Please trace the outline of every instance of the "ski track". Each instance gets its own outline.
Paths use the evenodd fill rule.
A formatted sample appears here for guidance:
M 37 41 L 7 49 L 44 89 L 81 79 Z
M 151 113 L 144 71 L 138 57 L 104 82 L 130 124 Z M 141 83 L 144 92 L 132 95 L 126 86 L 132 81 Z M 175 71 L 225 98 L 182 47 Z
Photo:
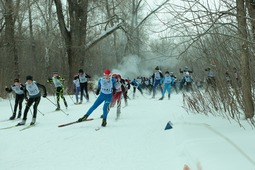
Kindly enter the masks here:
M 172 94 L 170 99 L 158 100 L 161 96 L 158 94 L 155 99 L 151 99 L 151 96 L 141 96 L 138 92 L 134 99 L 128 100 L 128 106 L 121 109 L 122 112 L 119 119 L 115 121 L 116 115 L 116 108 L 112 108 L 108 116 L 107 123 L 107 127 L 101 127 L 101 119 L 98 119 L 102 113 L 102 104 L 93 112 L 89 118 L 94 118 L 94 120 L 75 124 L 60 128 L 57 127 L 58 125 L 74 121 L 83 116 L 96 99 L 92 94 L 90 101 L 79 105 L 74 105 L 70 97 L 65 97 L 69 105 L 68 109 L 63 109 L 68 115 L 61 113 L 61 111 L 55 112 L 55 106 L 42 98 L 41 102 L 38 108 L 44 115 L 44 116 L 38 112 L 37 125 L 21 132 L 19 127 L 4 130 L 0 130 L 1 140 L 0 151 L 0 161 L 1 169 L 22 170 L 47 170 L 56 169 L 67 170 L 71 169 L 106 170 L 146 170 L 169 169 L 180 170 L 186 164 L 193 170 L 197 169 L 198 164 L 201 164 L 203 170 L 221 170 L 232 169 L 237 170 L 242 169 L 253 170 L 255 166 L 254 159 L 255 155 L 249 145 L 255 135 L 253 130 L 250 131 L 249 128 L 245 131 L 235 124 L 229 124 L 229 122 L 220 118 L 188 113 L 182 107 L 182 94 Z M 0 114 L 0 128 L 17 124 L 22 119 L 11 121 L 1 121 L 7 119 L 11 116 L 11 111 L 8 100 L 1 100 L 0 105 L 4 113 Z M 165 131 L 164 128 L 169 119 L 173 124 L 173 128 Z M 25 126 L 29 125 L 32 118 L 29 111 L 27 122 Z M 61 108 L 64 104 L 60 98 Z M 53 96 L 48 98 L 54 102 Z M 101 130 L 96 130 L 99 126 Z M 121 104 L 124 106 L 124 100 Z

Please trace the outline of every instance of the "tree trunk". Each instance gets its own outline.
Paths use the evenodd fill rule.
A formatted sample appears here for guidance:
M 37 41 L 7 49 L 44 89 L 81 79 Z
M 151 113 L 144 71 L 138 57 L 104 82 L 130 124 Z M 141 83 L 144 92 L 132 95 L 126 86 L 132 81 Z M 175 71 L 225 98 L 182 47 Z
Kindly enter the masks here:
M 83 50 L 86 40 L 87 16 L 88 4 L 88 0 L 80 0 L 79 2 L 71 0 L 68 0 L 69 13 L 70 19 L 70 27 L 71 28 L 67 29 L 67 25 L 65 23 L 64 17 L 62 9 L 62 5 L 61 0 L 54 0 L 56 6 L 58 19 L 59 21 L 59 25 L 61 32 L 62 35 L 65 41 L 66 51 L 68 60 L 69 68 L 69 81 L 68 88 L 69 86 L 69 91 L 71 91 L 73 85 L 71 80 L 73 79 L 74 74 L 76 74 L 80 68 L 82 68 L 87 65 L 88 67 L 88 63 L 84 63 L 86 56 L 85 58 L 85 53 Z
M 9 70 L 5 70 L 7 71 L 3 74 L 7 75 L 13 79 L 13 77 L 15 77 L 19 78 L 18 56 L 15 44 L 14 29 L 14 25 L 13 13 L 14 15 L 13 6 L 13 1 L 11 0 L 5 0 L 5 5 L 6 9 L 5 20 L 6 24 L 5 31 L 5 40 L 8 45 L 6 47 L 6 63 L 5 68 L 13 68 L 10 70 L 14 70 L 11 73 L 7 72 Z
M 240 39 L 241 55 L 241 70 L 242 84 L 243 100 L 244 106 L 244 110 L 246 118 L 252 118 L 254 115 L 254 108 L 252 96 L 251 85 L 251 78 L 249 62 L 250 60 L 249 56 L 248 45 L 247 40 L 248 42 L 248 36 L 246 28 L 247 28 L 246 17 L 246 12 L 244 4 L 244 0 L 236 0 L 237 8 L 237 17 L 239 32 Z

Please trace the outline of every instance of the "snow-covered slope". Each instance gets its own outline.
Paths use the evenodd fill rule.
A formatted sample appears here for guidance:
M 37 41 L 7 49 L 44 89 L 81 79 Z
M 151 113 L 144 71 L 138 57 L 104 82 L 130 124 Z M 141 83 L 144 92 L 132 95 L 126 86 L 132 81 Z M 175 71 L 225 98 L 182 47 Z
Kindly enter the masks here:
M 65 96 L 69 104 L 69 109 L 62 109 L 70 115 L 66 116 L 62 111 L 55 112 L 55 106 L 46 99 L 42 99 L 38 109 L 37 125 L 27 130 L 21 131 L 22 127 L 18 127 L 5 130 L 0 130 L 0 169 L 7 170 L 93 170 L 164 170 L 168 169 L 175 170 L 182 170 L 185 164 L 193 170 L 199 169 L 208 170 L 255 170 L 255 154 L 254 150 L 255 132 L 248 123 L 243 122 L 245 129 L 239 127 L 237 123 L 226 120 L 219 117 L 207 116 L 189 113 L 182 108 L 182 94 L 173 94 L 170 100 L 159 101 L 158 99 L 153 99 L 149 96 L 142 96 L 138 94 L 135 99 L 129 100 L 129 105 L 121 110 L 122 112 L 119 120 L 115 121 L 116 115 L 116 108 L 111 109 L 107 122 L 107 126 L 95 132 L 95 128 L 101 125 L 101 121 L 99 118 L 102 113 L 102 106 L 96 109 L 91 115 L 95 120 L 81 123 L 61 128 L 57 125 L 74 121 L 83 116 L 95 100 L 95 96 L 91 93 L 91 98 L 89 103 L 84 103 L 81 105 L 74 105 L 72 101 L 72 96 Z M 1 112 L 0 117 L 0 128 L 17 124 L 21 120 L 6 121 L 11 115 L 10 105 L 8 100 L 2 100 L 0 103 Z M 173 128 L 169 130 L 163 130 L 169 120 L 173 123 Z M 32 119 L 29 111 L 28 115 L 27 126 Z M 50 96 L 48 98 L 54 102 L 54 98 Z M 61 106 L 64 106 L 61 100 Z

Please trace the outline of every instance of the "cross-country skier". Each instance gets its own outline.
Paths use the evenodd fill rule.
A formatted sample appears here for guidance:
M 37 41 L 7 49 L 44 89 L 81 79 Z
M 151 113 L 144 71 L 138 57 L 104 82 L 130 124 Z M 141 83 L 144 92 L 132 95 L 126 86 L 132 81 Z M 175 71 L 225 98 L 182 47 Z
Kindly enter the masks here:
M 121 97 L 122 93 L 124 97 L 125 93 L 125 89 L 124 84 L 125 86 L 125 80 L 123 80 L 119 74 L 114 74 L 113 73 L 112 78 L 115 78 L 116 82 L 115 86 L 116 90 L 115 94 L 113 94 L 112 101 L 110 105 L 110 107 L 114 107 L 117 102 L 117 115 L 116 119 L 118 119 L 120 115 L 121 111 Z
M 173 74 L 175 73 L 171 72 L 169 73 L 172 78 L 174 79 L 174 83 L 172 83 L 172 86 L 175 90 L 177 95 L 178 93 L 178 91 L 176 83 L 177 77 Z
M 170 99 L 171 89 L 171 87 L 174 82 L 175 81 L 173 77 L 170 76 L 169 71 L 166 71 L 165 74 L 165 76 L 161 79 L 160 84 L 164 84 L 164 86 L 162 96 L 159 100 L 163 100 L 164 98 L 164 96 L 167 89 L 168 92 L 168 99 Z
M 186 75 L 183 77 L 182 82 L 184 82 L 184 87 L 187 92 L 191 91 L 189 90 L 193 91 L 192 85 L 193 79 L 191 75 L 190 76 L 189 72 L 186 72 Z
M 9 89 L 6 85 L 5 90 L 9 93 L 13 91 L 15 92 L 15 102 L 13 115 L 8 119 L 13 120 L 14 120 L 16 116 L 17 107 L 19 106 L 19 110 L 17 119 L 18 118 L 22 117 L 21 116 L 22 109 L 22 105 L 24 98 L 24 91 L 20 88 L 24 87 L 20 82 L 20 80 L 18 79 L 14 79 L 14 83 Z
M 73 82 L 74 84 L 75 89 L 76 103 L 74 104 L 80 104 L 78 102 L 79 98 L 79 94 L 81 90 L 80 89 L 80 84 L 78 75 L 75 75 L 74 78 Z M 86 97 L 86 96 L 83 92 L 83 96 Z
M 185 82 L 184 81 L 187 71 L 190 75 L 190 73 L 193 73 L 193 69 L 189 70 L 188 66 L 185 66 L 185 67 L 182 71 L 180 67 L 179 69 L 179 72 L 182 73 L 182 80 L 181 78 L 182 81 L 180 83 L 180 90 L 182 90 Z
M 136 89 L 138 89 L 143 96 L 143 92 L 141 87 L 139 83 L 136 79 L 133 79 L 130 84 L 133 86 L 133 100 L 135 97 Z
M 26 101 L 27 101 L 25 110 L 24 111 L 23 118 L 21 122 L 17 124 L 18 126 L 23 125 L 25 125 L 27 118 L 27 114 L 32 104 L 34 103 L 33 108 L 33 117 L 31 122 L 30 125 L 34 125 L 36 121 L 37 113 L 37 108 L 40 102 L 41 98 L 41 94 L 39 88 L 42 88 L 44 92 L 43 97 L 47 97 L 47 94 L 45 86 L 38 83 L 35 82 L 37 81 L 33 81 L 33 77 L 29 75 L 29 76 L 26 77 L 26 81 L 25 86 L 26 87 L 22 88 L 24 90 L 25 96 Z M 27 97 L 27 93 L 29 97 L 28 99 Z
M 88 74 L 84 73 L 83 69 L 80 69 L 79 71 L 78 78 L 79 76 L 80 88 L 81 92 L 80 99 L 80 103 L 81 105 L 83 101 L 84 89 L 85 91 L 87 101 L 89 101 L 88 84 L 88 78 L 91 78 Z
M 68 106 L 63 93 L 64 93 L 64 88 L 63 84 L 64 78 L 59 75 L 57 71 L 54 71 L 53 74 L 52 78 L 50 78 L 46 81 L 49 83 L 53 83 L 56 89 L 57 102 L 57 106 L 56 111 L 60 110 L 60 105 L 59 100 L 60 102 L 60 97 L 61 97 L 63 101 L 66 108 L 68 107 Z
M 112 93 L 113 95 L 116 91 L 116 87 L 115 86 L 116 82 L 115 79 L 111 78 L 111 73 L 108 69 L 104 71 L 104 77 L 101 77 L 98 81 L 98 87 L 96 93 L 96 95 L 100 94 L 99 95 L 94 103 L 87 112 L 82 118 L 78 119 L 78 123 L 79 122 L 85 121 L 94 110 L 103 102 L 104 102 L 103 111 L 103 117 L 102 124 L 101 124 L 104 128 L 107 124 L 107 117 L 109 109 L 109 106 L 112 100 Z
M 155 98 L 156 90 L 157 86 L 159 85 L 161 93 L 163 92 L 163 90 L 161 86 L 160 85 L 160 81 L 164 76 L 160 70 L 158 66 L 155 68 L 155 71 L 153 75 L 151 76 L 153 80 L 153 97 L 151 98 Z

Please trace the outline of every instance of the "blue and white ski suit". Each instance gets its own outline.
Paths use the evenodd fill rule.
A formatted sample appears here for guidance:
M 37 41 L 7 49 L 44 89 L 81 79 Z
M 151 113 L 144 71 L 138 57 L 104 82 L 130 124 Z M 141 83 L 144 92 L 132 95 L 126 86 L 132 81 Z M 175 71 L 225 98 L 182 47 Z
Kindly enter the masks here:
M 162 95 L 163 98 L 167 89 L 169 96 L 171 93 L 171 87 L 174 83 L 174 81 L 175 81 L 173 77 L 169 75 L 166 75 L 161 79 L 160 84 L 164 84 Z
M 112 78 L 109 78 L 108 80 L 104 78 L 100 78 L 98 81 L 98 89 L 100 89 L 100 93 L 98 97 L 94 103 L 87 112 L 86 115 L 87 116 L 88 116 L 103 102 L 105 102 L 103 108 L 103 119 L 107 119 L 107 117 L 109 106 L 112 100 L 112 95 L 113 89 L 115 89 L 116 80 Z

